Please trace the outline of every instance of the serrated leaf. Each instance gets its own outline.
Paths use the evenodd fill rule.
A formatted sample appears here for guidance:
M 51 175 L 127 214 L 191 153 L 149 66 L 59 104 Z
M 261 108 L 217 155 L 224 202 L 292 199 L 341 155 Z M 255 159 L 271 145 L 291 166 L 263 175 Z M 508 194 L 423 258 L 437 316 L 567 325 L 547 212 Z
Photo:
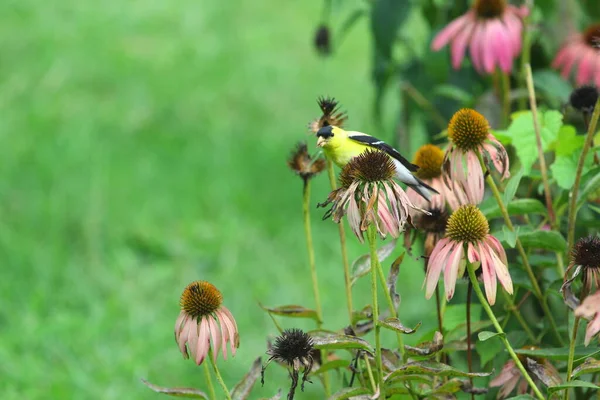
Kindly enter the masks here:
M 503 337 L 507 336 L 503 333 L 500 333 L 488 331 L 483 331 L 478 333 L 478 339 L 481 341 L 486 341 L 494 337 Z
M 443 335 L 439 332 L 436 331 L 432 341 L 428 342 L 421 343 L 415 346 L 411 346 L 405 345 L 404 347 L 407 352 L 414 355 L 425 356 L 434 354 L 442 349 L 444 344 Z
M 511 177 L 507 183 L 503 195 L 503 203 L 508 205 L 512 201 L 517 191 L 519 185 L 524 173 L 524 169 L 521 167 L 518 172 Z
M 396 318 L 387 318 L 379 322 L 379 325 L 387 329 L 397 332 L 405 334 L 411 334 L 415 332 L 421 325 L 421 321 L 413 328 L 409 328 L 405 326 Z
M 262 365 L 261 357 L 258 357 L 253 363 L 250 370 L 236 385 L 231 392 L 231 396 L 232 400 L 246 400 L 249 396 L 254 385 L 260 375 L 261 371 Z
M 588 358 L 581 364 L 572 371 L 571 378 L 575 378 L 581 375 L 586 374 L 600 372 L 600 361 L 592 358 Z
M 305 318 L 312 319 L 318 322 L 319 321 L 317 313 L 315 310 L 309 309 L 299 305 L 288 305 L 277 307 L 270 308 L 264 306 L 260 304 L 261 308 L 266 311 L 272 314 L 286 317 L 297 318 Z
M 515 247 L 519 232 L 520 228 L 520 226 L 516 226 L 516 229 L 512 231 L 505 225 L 504 226 L 503 224 L 502 229 L 504 236 L 504 240 L 511 248 Z
M 357 337 L 335 333 L 328 331 L 318 330 L 309 332 L 313 340 L 314 349 L 359 349 L 371 352 L 373 352 L 373 350 L 367 341 L 364 340 Z
M 420 374 L 441 376 L 454 377 L 486 377 L 491 375 L 491 373 L 472 373 L 461 371 L 448 365 L 434 361 L 419 361 L 417 362 L 409 362 L 401 366 L 396 370 L 384 377 L 385 382 L 392 381 L 398 376 L 409 374 Z
M 555 231 L 550 231 L 539 230 L 531 232 L 524 232 L 519 234 L 519 239 L 524 247 L 528 247 L 542 249 L 546 249 L 561 252 L 566 249 L 566 241 L 560 233 Z
M 351 284 L 354 285 L 359 278 L 369 273 L 371 267 L 370 254 L 365 254 L 356 259 L 352 264 L 351 268 L 352 272 Z M 397 240 L 392 240 L 391 242 L 377 249 L 377 255 L 380 263 L 386 260 L 393 252 L 397 244 Z
M 550 167 L 553 177 L 556 181 L 557 185 L 563 189 L 570 191 L 575 181 L 575 177 L 579 158 L 581 151 L 567 155 L 561 156 L 557 156 L 554 162 Z M 590 170 L 593 162 L 593 157 L 590 152 L 585 160 L 582 173 L 585 174 Z
M 573 388 L 583 388 L 600 389 L 600 387 L 592 383 L 585 381 L 576 380 L 574 381 L 566 382 L 560 385 L 555 386 L 547 388 L 549 395 L 561 390 Z
M 565 347 L 566 348 L 557 348 L 535 349 L 516 349 L 514 350 L 516 354 L 522 355 L 534 358 L 544 358 L 552 360 L 567 360 L 569 353 L 569 349 Z M 583 346 L 575 346 L 575 357 L 587 357 L 592 354 L 600 350 L 600 348 L 587 348 Z
M 349 388 L 344 388 L 333 394 L 327 400 L 342 400 L 349 399 L 352 397 L 359 396 L 372 393 L 369 390 L 363 387 L 355 387 L 357 388 L 347 387 Z
M 170 396 L 179 397 L 184 397 L 205 399 L 208 400 L 209 398 L 205 393 L 201 391 L 194 388 L 172 388 L 162 387 L 155 385 L 144 379 L 141 379 L 142 383 L 144 384 L 152 390 L 158 393 L 165 394 Z

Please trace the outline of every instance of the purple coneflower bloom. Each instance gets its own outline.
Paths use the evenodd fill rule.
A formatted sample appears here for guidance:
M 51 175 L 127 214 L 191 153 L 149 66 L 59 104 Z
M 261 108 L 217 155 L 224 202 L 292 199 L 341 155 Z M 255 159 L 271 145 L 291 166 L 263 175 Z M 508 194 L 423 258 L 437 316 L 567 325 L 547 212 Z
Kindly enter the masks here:
M 561 69 L 561 75 L 567 80 L 574 69 L 575 71 L 576 83 L 579 85 L 596 83 L 594 84 L 600 88 L 600 24 L 596 24 L 591 26 L 582 33 L 578 33 L 574 34 L 570 37 L 559 51 L 553 62 L 552 66 L 557 69 Z
M 181 310 L 175 325 L 175 339 L 185 359 L 189 358 L 188 350 L 198 366 L 202 363 L 211 350 L 215 361 L 220 349 L 223 354 L 223 358 L 227 359 L 227 343 L 229 342 L 231 352 L 234 357 L 239 343 L 239 336 L 236 322 L 231 313 L 222 303 L 222 296 L 215 286 L 205 281 L 195 281 L 185 288 L 180 301 Z
M 461 204 L 478 204 L 482 201 L 484 192 L 484 173 L 478 155 L 482 156 L 484 164 L 489 168 L 492 164 L 501 175 L 503 180 L 510 176 L 509 169 L 509 160 L 506 150 L 498 140 L 491 134 L 489 123 L 485 117 L 473 109 L 461 109 L 453 115 L 448 126 L 448 135 L 450 143 L 446 151 L 443 167 L 445 183 L 453 189 Z M 459 198 L 464 191 L 465 199 Z
M 522 35 L 523 23 L 522 19 L 528 15 L 528 8 L 524 7 L 519 8 L 509 4 L 504 0 L 476 0 L 470 10 L 465 14 L 453 21 L 440 32 L 434 39 L 432 43 L 432 49 L 436 51 L 450 43 L 452 64 L 455 69 L 459 68 L 465 55 L 466 48 L 469 47 L 470 57 L 477 72 L 492 74 L 497 66 L 504 73 L 511 72 L 514 59 L 520 54 L 522 46 Z
M 508 293 L 513 293 L 512 281 L 508 271 L 506 253 L 499 241 L 493 236 L 489 234 L 489 225 L 487 219 L 475 205 L 465 205 L 456 210 L 449 218 L 446 229 L 446 237 L 440 240 L 433 250 L 429 259 L 424 284 L 426 288 L 426 298 L 430 298 L 433 294 L 442 271 L 444 271 L 444 281 L 446 297 L 449 301 L 454 294 L 457 279 L 463 275 L 467 260 L 472 263 L 478 263 L 482 270 L 482 275 L 487 299 L 492 306 L 495 302 L 497 287 L 497 278 Z

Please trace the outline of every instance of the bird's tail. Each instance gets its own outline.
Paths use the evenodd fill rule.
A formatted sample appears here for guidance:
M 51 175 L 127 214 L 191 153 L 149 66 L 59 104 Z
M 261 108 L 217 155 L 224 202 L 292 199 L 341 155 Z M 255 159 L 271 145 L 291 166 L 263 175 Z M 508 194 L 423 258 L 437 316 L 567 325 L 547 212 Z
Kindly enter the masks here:
M 439 194 L 439 192 L 416 177 L 415 178 L 418 184 L 413 184 L 409 185 L 411 188 L 428 201 L 431 201 L 431 197 L 435 194 Z

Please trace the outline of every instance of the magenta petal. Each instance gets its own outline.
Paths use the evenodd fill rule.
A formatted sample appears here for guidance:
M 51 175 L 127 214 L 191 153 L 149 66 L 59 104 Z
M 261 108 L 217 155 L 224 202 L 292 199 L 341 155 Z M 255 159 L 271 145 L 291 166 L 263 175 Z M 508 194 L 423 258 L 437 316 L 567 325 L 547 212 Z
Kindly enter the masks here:
M 458 32 L 462 30 L 464 26 L 469 20 L 469 12 L 453 21 L 438 33 L 434 39 L 431 46 L 432 50 L 437 51 L 443 47 L 450 42 L 450 41 Z
M 454 69 L 458 69 L 460 66 L 464 58 L 467 46 L 473 30 L 475 26 L 476 22 L 472 21 L 472 22 L 465 24 L 464 28 L 457 34 L 451 45 L 451 57 L 452 65 Z
M 581 56 L 578 68 L 578 72 L 576 81 L 578 85 L 582 85 L 587 83 L 591 80 L 593 72 L 595 65 L 595 58 L 597 50 L 587 49 Z
M 469 47 L 472 62 L 477 72 L 482 73 L 483 69 L 482 48 L 487 44 L 483 42 L 482 34 L 483 28 L 481 23 L 477 23 L 472 35 Z
M 482 40 L 487 45 L 482 45 L 481 48 L 484 69 L 486 73 L 490 74 L 494 72 L 495 67 L 494 62 L 495 55 L 494 52 L 494 48 L 490 44 L 496 39 L 490 33 L 490 26 L 491 22 L 485 21 L 481 23 L 482 25 Z
M 444 281 L 446 297 L 449 301 L 452 298 L 454 294 L 457 277 L 460 262 L 462 258 L 464 251 L 462 241 L 456 244 L 454 250 L 450 254 L 445 262 Z
M 489 33 L 493 38 L 491 45 L 491 47 L 494 53 L 494 57 L 501 69 L 505 73 L 509 73 L 512 68 L 512 56 L 513 58 L 512 42 L 504 26 L 500 20 L 494 20 L 490 22 Z

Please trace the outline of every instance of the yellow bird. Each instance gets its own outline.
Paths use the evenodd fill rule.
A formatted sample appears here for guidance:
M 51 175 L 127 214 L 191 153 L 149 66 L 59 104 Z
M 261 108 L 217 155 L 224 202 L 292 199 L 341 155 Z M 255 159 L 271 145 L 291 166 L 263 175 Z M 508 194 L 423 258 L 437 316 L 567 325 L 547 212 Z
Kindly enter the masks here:
M 369 148 L 378 150 L 386 153 L 392 160 L 396 168 L 395 178 L 400 181 L 406 184 L 427 200 L 431 200 L 432 192 L 437 194 L 437 191 L 412 174 L 417 171 L 419 167 L 411 163 L 406 159 L 395 149 L 383 141 L 364 133 L 355 131 L 346 131 L 339 127 L 330 125 L 320 128 L 317 133 L 317 146 L 321 147 L 327 157 L 340 167 L 344 167 L 351 159 L 361 154 Z

